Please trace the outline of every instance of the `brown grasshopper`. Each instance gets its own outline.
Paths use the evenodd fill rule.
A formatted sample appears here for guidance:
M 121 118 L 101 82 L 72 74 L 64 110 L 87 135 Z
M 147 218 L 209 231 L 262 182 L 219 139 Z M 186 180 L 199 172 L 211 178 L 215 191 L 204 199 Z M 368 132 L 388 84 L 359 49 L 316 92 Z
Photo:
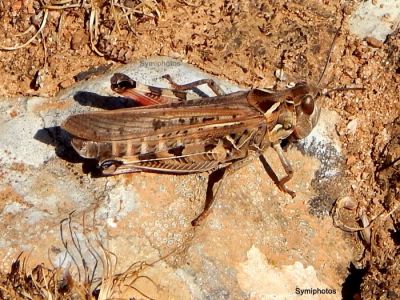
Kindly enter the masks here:
M 111 79 L 111 88 L 118 93 L 135 100 L 145 106 L 139 107 L 86 113 L 70 116 L 61 127 L 72 135 L 72 146 L 83 158 L 97 159 L 104 175 L 112 175 L 131 172 L 151 171 L 163 173 L 184 174 L 203 172 L 209 172 L 210 176 L 224 169 L 224 176 L 244 165 L 253 158 L 261 156 L 266 148 L 273 146 L 287 175 L 278 181 L 278 188 L 294 197 L 295 193 L 284 185 L 293 177 L 293 170 L 282 149 L 281 142 L 288 139 L 298 140 L 307 136 L 316 125 L 320 112 L 317 98 L 323 94 L 320 86 L 303 83 L 297 83 L 294 87 L 274 92 L 261 89 L 254 89 L 227 94 L 211 79 L 205 79 L 182 85 L 175 83 L 169 75 L 164 76 L 174 89 L 165 89 L 141 84 L 123 74 L 116 73 Z M 217 96 L 212 97 L 189 99 L 189 91 L 202 84 L 207 84 Z M 204 210 L 191 224 L 196 225 L 207 215 L 215 196 L 211 185 L 211 196 L 206 199 Z M 329 58 L 321 75 L 320 81 L 325 71 Z

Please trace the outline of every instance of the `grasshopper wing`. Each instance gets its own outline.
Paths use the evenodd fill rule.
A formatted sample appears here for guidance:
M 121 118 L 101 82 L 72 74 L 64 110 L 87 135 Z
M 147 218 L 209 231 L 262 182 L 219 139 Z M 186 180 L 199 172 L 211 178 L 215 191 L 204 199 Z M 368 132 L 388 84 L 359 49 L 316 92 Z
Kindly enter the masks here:
M 125 109 L 113 111 L 96 112 L 71 116 L 62 126 L 67 131 L 74 136 L 72 144 L 79 154 L 84 157 L 97 159 L 101 161 L 117 160 L 122 166 L 133 169 L 175 172 L 191 172 L 214 168 L 220 164 L 246 157 L 248 145 L 252 143 L 260 144 L 266 132 L 265 118 L 256 110 L 247 104 L 244 92 L 238 92 L 237 97 L 220 96 L 218 101 L 207 99 L 195 100 L 180 104 Z

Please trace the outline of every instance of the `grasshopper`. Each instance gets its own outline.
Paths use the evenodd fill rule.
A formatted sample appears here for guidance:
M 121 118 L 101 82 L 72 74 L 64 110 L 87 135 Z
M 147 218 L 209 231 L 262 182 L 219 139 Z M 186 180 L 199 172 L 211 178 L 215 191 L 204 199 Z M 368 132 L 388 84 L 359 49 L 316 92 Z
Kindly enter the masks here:
M 307 136 L 316 125 L 320 114 L 319 98 L 323 95 L 320 85 L 313 85 L 302 82 L 288 89 L 275 91 L 254 88 L 250 90 L 225 94 L 213 79 L 205 79 L 182 85 L 176 84 L 169 75 L 162 76 L 171 83 L 172 89 L 165 89 L 141 84 L 121 73 L 115 73 L 111 79 L 111 87 L 113 91 L 136 101 L 143 106 L 137 107 L 72 115 L 62 124 L 62 128 L 72 135 L 71 145 L 81 157 L 98 160 L 98 165 L 104 175 L 113 175 L 125 173 L 146 171 L 163 173 L 184 174 L 203 172 L 210 172 L 209 182 L 211 190 L 207 197 L 203 211 L 192 221 L 192 225 L 198 225 L 208 214 L 217 192 L 213 192 L 214 182 L 210 183 L 212 177 L 221 179 L 261 155 L 270 146 L 275 150 L 286 173 L 277 183 L 280 189 L 294 197 L 295 193 L 285 186 L 292 177 L 294 172 L 281 146 L 282 140 L 298 140 Z M 203 97 L 191 98 L 188 91 L 206 83 L 216 95 L 212 97 Z M 320 82 L 328 64 L 329 56 L 321 75 Z

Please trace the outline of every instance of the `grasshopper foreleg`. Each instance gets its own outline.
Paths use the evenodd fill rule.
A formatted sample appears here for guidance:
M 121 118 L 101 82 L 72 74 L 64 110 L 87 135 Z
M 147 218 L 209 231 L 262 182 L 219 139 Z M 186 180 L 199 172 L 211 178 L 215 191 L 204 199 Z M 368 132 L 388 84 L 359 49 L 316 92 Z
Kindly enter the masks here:
M 278 143 L 273 145 L 273 147 L 276 152 L 277 153 L 281 163 L 287 175 L 278 181 L 278 187 L 283 191 L 291 195 L 292 199 L 296 196 L 295 192 L 289 189 L 284 185 L 289 181 L 290 181 L 293 176 L 293 169 L 291 165 L 289 160 L 286 158 L 280 143 Z
M 167 74 L 162 76 L 162 78 L 166 79 L 175 90 L 184 91 L 188 90 L 192 90 L 197 87 L 203 84 L 207 84 L 212 91 L 218 96 L 224 95 L 225 93 L 224 92 L 218 84 L 212 79 L 203 79 L 186 84 L 182 84 L 182 85 L 178 84 L 173 80 L 169 74 Z

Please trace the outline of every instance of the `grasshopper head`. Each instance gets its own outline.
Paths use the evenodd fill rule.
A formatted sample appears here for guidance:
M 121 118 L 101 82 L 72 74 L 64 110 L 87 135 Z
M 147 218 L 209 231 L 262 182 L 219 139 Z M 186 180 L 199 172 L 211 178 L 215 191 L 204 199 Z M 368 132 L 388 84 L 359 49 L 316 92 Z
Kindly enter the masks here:
M 312 130 L 316 125 L 319 119 L 320 113 L 320 108 L 318 100 L 321 94 L 321 90 L 317 87 L 304 83 L 300 83 L 292 88 L 293 101 L 296 115 L 296 123 L 293 132 L 291 136 L 296 140 L 304 138 L 309 135 Z
M 299 83 L 289 91 L 293 100 L 296 116 L 296 122 L 291 137 L 296 140 L 304 138 L 309 135 L 312 130 L 316 125 L 319 119 L 320 113 L 321 112 L 319 100 L 322 96 L 329 94 L 330 92 L 347 91 L 362 91 L 365 89 L 361 87 L 340 87 L 336 88 L 323 92 L 321 88 L 305 83 Z

